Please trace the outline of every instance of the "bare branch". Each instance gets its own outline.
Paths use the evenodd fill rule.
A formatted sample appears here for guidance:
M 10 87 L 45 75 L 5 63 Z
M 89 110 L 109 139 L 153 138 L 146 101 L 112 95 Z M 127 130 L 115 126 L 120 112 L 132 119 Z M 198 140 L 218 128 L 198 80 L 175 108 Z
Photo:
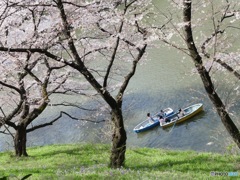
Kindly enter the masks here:
M 59 104 L 55 103 L 50 105 L 51 106 L 62 106 L 71 107 L 75 107 L 81 110 L 90 111 L 97 111 L 97 109 L 91 109 L 85 108 L 76 104 L 77 103 L 70 103 L 64 102 Z
M 226 63 L 219 59 L 217 59 L 216 62 L 219 63 L 219 64 L 230 72 L 234 74 L 234 76 L 240 80 L 240 73 L 239 73 L 236 71 L 230 66 Z
M 215 32 L 211 34 L 211 36 L 206 39 L 202 44 L 201 46 L 201 50 L 204 56 L 208 58 L 210 58 L 210 56 L 206 51 L 206 45 L 218 34 L 223 34 L 224 32 L 224 30 L 216 30 Z
M 58 117 L 57 117 L 51 121 L 50 122 L 35 126 L 29 129 L 27 129 L 27 133 L 30 132 L 34 131 L 34 130 L 48 126 L 53 125 L 53 123 L 60 119 L 64 114 L 74 120 L 81 121 L 85 121 L 94 123 L 98 123 L 105 122 L 105 120 L 96 121 L 87 119 L 80 118 L 74 117 L 67 113 L 63 111 L 61 111 Z
M 21 90 L 20 89 L 16 87 L 6 83 L 2 81 L 0 81 L 0 84 L 4 86 L 14 90 L 20 94 L 21 94 Z
M 112 55 L 108 66 L 106 72 L 104 79 L 103 86 L 103 88 L 106 88 L 108 79 L 111 69 L 113 65 L 114 60 L 116 59 L 115 57 L 118 49 L 120 38 L 121 37 L 117 37 L 115 45 L 113 49 Z M 121 33 L 123 25 L 123 21 L 122 21 L 119 28 L 118 33 Z
M 42 128 L 48 126 L 53 125 L 53 123 L 57 121 L 57 120 L 61 118 L 59 117 L 57 118 L 56 118 L 51 121 L 50 122 L 38 125 L 26 130 L 27 133 L 34 131 L 34 130 Z
M 67 113 L 63 111 L 61 111 L 59 116 L 60 116 L 61 118 L 62 114 L 68 115 L 67 116 L 74 120 L 81 121 L 85 121 L 94 123 L 98 123 L 105 122 L 105 120 L 101 120 L 97 121 L 86 119 L 74 117 Z

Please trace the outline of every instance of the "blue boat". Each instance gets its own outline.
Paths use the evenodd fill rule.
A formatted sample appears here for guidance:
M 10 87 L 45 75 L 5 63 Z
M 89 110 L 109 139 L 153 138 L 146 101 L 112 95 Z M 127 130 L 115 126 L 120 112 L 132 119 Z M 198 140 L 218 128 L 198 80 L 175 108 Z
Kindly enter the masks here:
M 153 116 L 153 118 L 154 122 L 150 123 L 149 120 L 145 120 L 137 125 L 133 130 L 133 131 L 137 133 L 151 129 L 154 127 L 158 126 L 159 124 L 158 115 L 161 113 L 157 113 L 157 114 Z M 165 113 L 165 117 L 167 117 L 173 115 L 174 113 L 173 109 L 169 108 L 167 108 L 162 111 Z

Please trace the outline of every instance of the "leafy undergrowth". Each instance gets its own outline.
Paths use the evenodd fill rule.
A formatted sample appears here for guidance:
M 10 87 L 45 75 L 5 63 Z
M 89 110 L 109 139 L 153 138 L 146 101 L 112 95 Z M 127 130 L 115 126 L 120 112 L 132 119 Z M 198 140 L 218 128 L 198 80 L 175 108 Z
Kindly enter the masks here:
M 55 145 L 40 147 L 29 148 L 28 151 L 29 157 L 25 157 L 17 158 L 13 156 L 13 152 L 8 152 L 0 153 L 0 179 L 4 177 L 8 177 L 8 179 L 20 179 L 27 175 L 32 175 L 27 179 L 98 179 L 110 180 L 113 179 L 192 179 L 207 179 L 211 178 L 210 173 L 214 171 L 219 173 L 232 172 L 238 172 L 240 168 L 239 162 L 240 156 L 215 154 L 211 153 L 201 153 L 193 151 L 178 151 L 147 148 L 133 148 L 127 149 L 125 167 L 118 169 L 112 169 L 108 167 L 110 152 L 110 146 L 101 144 L 77 144 L 71 145 Z M 222 176 L 218 176 L 218 179 L 225 179 L 231 177 Z

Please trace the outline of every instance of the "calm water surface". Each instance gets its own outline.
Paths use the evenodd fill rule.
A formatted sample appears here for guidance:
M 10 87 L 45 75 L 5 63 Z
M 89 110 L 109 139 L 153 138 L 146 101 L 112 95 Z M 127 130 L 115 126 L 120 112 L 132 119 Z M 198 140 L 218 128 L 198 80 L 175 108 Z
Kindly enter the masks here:
M 220 121 L 220 119 L 213 109 L 211 103 L 205 93 L 198 75 L 192 75 L 191 72 L 193 65 L 190 60 L 182 61 L 181 54 L 178 54 L 172 50 L 166 49 L 162 49 L 149 50 L 148 60 L 147 64 L 139 66 L 136 76 L 131 81 L 124 99 L 124 110 L 125 126 L 128 138 L 127 143 L 128 147 L 132 146 L 161 148 L 182 149 L 188 149 L 202 151 L 224 152 L 226 150 L 224 147 L 229 137 L 226 133 Z M 63 143 L 86 142 L 110 142 L 100 136 L 103 124 L 98 124 L 88 123 L 84 126 L 80 123 L 69 119 L 66 115 L 54 125 L 33 132 L 28 134 L 28 146 L 40 146 L 48 144 Z M 153 114 L 166 107 L 171 107 L 176 110 L 183 107 L 200 102 L 204 104 L 204 111 L 184 123 L 163 130 L 160 126 L 148 131 L 138 134 L 132 131 L 135 126 L 146 118 L 146 113 L 150 112 Z M 53 107 L 49 107 L 45 113 L 39 117 L 37 122 L 46 121 L 57 116 L 60 108 Z M 0 146 L 1 151 L 12 148 L 12 144 L 6 141 L 9 137 L 1 135 Z M 77 110 L 67 109 L 71 114 L 80 115 Z M 76 96 L 69 100 L 75 102 Z

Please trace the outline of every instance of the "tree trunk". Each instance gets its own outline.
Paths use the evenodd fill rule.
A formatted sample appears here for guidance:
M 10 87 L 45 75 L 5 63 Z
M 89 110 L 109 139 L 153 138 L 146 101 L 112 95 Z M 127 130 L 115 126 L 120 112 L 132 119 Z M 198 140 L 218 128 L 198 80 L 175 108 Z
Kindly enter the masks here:
M 22 124 L 18 125 L 17 128 L 16 133 L 14 139 L 15 155 L 20 157 L 21 156 L 28 156 L 26 149 L 27 135 L 26 131 L 26 127 Z
M 189 52 L 192 59 L 195 64 L 195 68 L 196 67 L 204 85 L 206 91 L 210 99 L 214 105 L 220 117 L 223 124 L 239 148 L 240 148 L 240 133 L 237 127 L 232 120 L 229 115 L 225 107 L 225 106 L 215 90 L 215 88 L 208 71 L 206 69 L 203 65 L 202 61 L 202 57 L 199 54 L 195 45 L 193 38 L 192 30 L 191 25 L 191 1 L 183 1 L 183 7 L 184 5 L 183 14 L 183 20 L 186 24 L 184 27 L 185 36 L 185 40 L 188 47 Z
M 214 86 L 208 72 L 206 70 L 202 65 L 202 69 L 198 68 L 198 71 L 200 75 L 204 85 L 206 91 L 210 99 L 214 105 L 220 117 L 223 124 L 239 148 L 240 148 L 240 133 L 238 129 L 230 117 L 227 111 L 226 110 L 225 106 L 220 98 L 214 88 Z
M 112 113 L 112 120 L 114 124 L 114 130 L 112 140 L 112 147 L 110 159 L 110 167 L 113 168 L 119 168 L 123 166 L 124 164 L 125 159 L 126 143 L 127 138 L 125 128 L 124 130 L 124 125 L 123 121 L 122 112 L 121 110 L 113 110 Z

